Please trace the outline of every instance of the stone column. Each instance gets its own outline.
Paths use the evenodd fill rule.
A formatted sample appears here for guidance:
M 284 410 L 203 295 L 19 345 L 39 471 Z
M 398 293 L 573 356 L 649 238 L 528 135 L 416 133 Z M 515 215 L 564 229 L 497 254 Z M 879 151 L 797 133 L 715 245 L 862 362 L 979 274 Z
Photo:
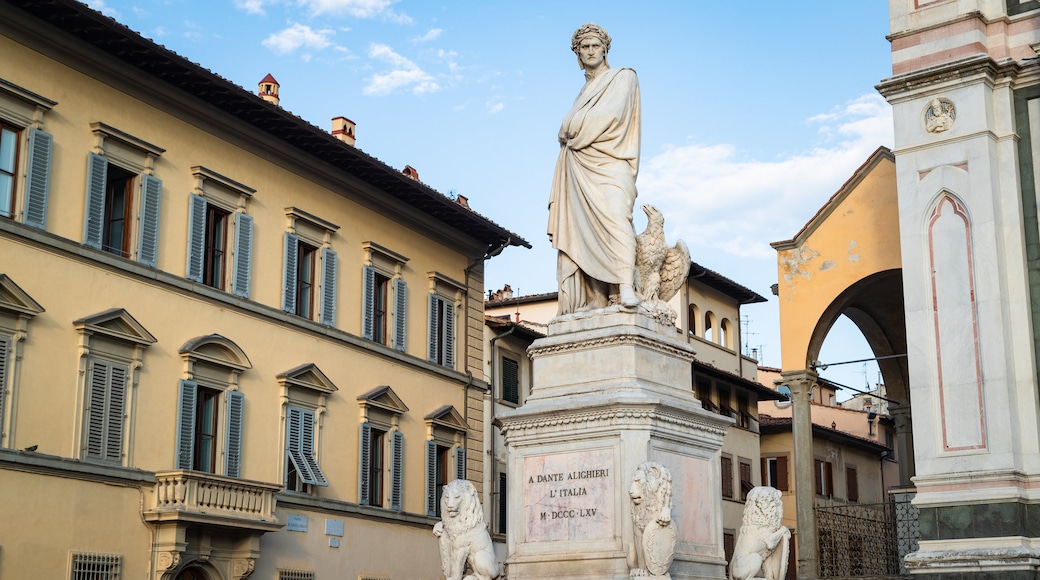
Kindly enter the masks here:
M 792 409 L 792 427 L 793 437 L 796 513 L 797 571 L 799 580 L 814 580 L 818 573 L 818 558 L 817 535 L 814 507 L 815 487 L 814 474 L 812 426 L 810 396 L 818 377 L 817 373 L 807 369 L 803 370 L 782 372 L 781 376 L 791 391 Z
M 900 487 L 909 487 L 913 486 L 911 479 L 915 473 L 911 409 L 909 405 L 889 405 L 889 413 L 895 424 L 896 441 L 895 450 L 899 466 Z

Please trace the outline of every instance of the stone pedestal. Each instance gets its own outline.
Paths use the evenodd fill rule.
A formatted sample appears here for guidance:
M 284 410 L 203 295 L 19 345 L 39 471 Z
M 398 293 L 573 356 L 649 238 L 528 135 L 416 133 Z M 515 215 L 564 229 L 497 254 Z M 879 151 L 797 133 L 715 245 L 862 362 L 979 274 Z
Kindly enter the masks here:
M 528 351 L 533 360 L 535 390 L 522 407 L 499 417 L 508 449 L 508 572 L 510 579 L 629 579 L 627 556 L 634 538 L 630 510 L 629 487 L 637 466 L 648 459 L 660 462 L 670 470 L 673 480 L 674 521 L 677 528 L 677 551 L 669 571 L 672 579 L 725 578 L 722 535 L 719 452 L 725 432 L 733 420 L 703 410 L 691 390 L 693 349 L 680 340 L 674 326 L 658 323 L 643 310 L 633 311 L 613 307 L 589 313 L 571 314 L 552 320 L 547 337 L 536 341 Z

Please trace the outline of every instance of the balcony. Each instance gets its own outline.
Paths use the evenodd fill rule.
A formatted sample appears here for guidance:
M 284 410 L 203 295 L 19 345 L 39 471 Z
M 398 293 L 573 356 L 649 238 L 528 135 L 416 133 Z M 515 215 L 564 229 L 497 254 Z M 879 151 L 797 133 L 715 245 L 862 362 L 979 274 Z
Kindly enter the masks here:
M 143 515 L 146 521 L 156 523 L 176 522 L 183 523 L 194 523 L 251 530 L 263 532 L 279 530 L 282 526 L 275 515 L 275 494 L 282 490 L 282 485 L 226 477 L 202 472 L 182 470 L 155 473 L 157 484 Z

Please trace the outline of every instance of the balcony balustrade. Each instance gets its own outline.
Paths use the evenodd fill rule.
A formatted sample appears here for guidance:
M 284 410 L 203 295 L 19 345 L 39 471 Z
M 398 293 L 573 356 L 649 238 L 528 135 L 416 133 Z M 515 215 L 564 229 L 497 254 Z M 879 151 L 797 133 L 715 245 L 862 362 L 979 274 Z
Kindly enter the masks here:
M 226 477 L 203 472 L 182 470 L 155 473 L 157 481 L 149 506 L 144 509 L 145 520 L 152 522 L 183 521 L 269 531 L 282 528 L 275 515 L 276 500 L 274 495 L 283 489 L 281 485 Z

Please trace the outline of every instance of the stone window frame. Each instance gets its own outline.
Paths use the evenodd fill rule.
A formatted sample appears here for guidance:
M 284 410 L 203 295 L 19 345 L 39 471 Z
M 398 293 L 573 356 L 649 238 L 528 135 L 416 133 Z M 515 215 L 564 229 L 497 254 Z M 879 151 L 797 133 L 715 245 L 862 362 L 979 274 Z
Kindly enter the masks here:
M 191 173 L 195 183 L 189 198 L 188 243 L 186 258 L 186 278 L 244 298 L 249 298 L 250 294 L 254 232 L 253 218 L 248 212 L 250 201 L 257 190 L 200 165 L 191 167 Z M 209 208 L 210 204 L 229 216 L 223 237 L 225 252 L 221 285 L 204 282 L 206 257 L 212 252 L 207 234 L 209 226 Z
M 195 402 L 190 410 L 186 409 L 185 392 L 193 386 L 218 391 L 223 395 L 223 404 L 218 407 L 216 423 L 220 430 L 217 434 L 215 457 L 223 457 L 222 461 L 214 460 L 214 474 L 240 478 L 244 443 L 244 396 L 239 387 L 241 374 L 253 367 L 244 351 L 233 340 L 218 334 L 211 334 L 193 338 L 185 342 L 178 351 L 185 364 L 179 387 L 178 420 L 174 469 L 192 469 L 195 454 L 199 451 L 194 447 L 194 437 L 189 435 L 188 428 L 194 430 L 194 419 L 184 425 L 185 413 L 189 412 L 194 418 Z
M 134 218 L 124 234 L 130 241 L 123 257 L 153 267 L 157 266 L 161 225 L 160 212 L 163 185 L 161 180 L 155 176 L 155 163 L 166 150 L 162 148 L 100 121 L 89 123 L 94 142 L 89 152 L 85 184 L 83 228 L 83 244 L 106 252 L 102 243 L 104 231 L 104 210 L 108 167 L 112 165 L 135 176 L 129 203 L 129 212 Z
M 133 458 L 137 393 L 144 351 L 158 340 L 123 308 L 115 308 L 72 321 L 79 336 L 79 357 L 78 366 L 79 386 L 77 390 L 77 416 L 72 457 L 77 457 L 84 461 L 106 463 L 129 467 L 135 465 Z M 120 425 L 120 460 L 90 457 L 88 447 L 88 431 L 92 424 L 90 404 L 93 374 L 98 364 L 126 369 Z M 110 416 L 102 420 L 105 427 L 109 429 L 113 427 Z M 112 452 L 106 448 L 101 454 Z
M 436 487 L 442 483 L 436 480 L 436 471 L 438 447 L 448 448 L 451 455 L 451 465 L 454 469 L 455 479 L 466 479 L 466 440 L 468 428 L 462 415 L 451 405 L 444 405 L 424 417 L 426 425 L 426 516 L 438 517 L 439 503 L 436 496 Z M 444 475 L 451 476 L 450 472 L 446 470 Z M 450 478 L 442 484 L 450 482 Z
M 404 458 L 403 454 L 404 436 L 400 428 L 400 418 L 410 410 L 389 385 L 383 385 L 356 397 L 362 413 L 359 429 L 358 462 L 358 505 L 368 505 L 390 509 L 394 511 L 403 511 L 403 498 L 404 480 L 403 476 Z M 380 494 L 382 499 L 381 505 L 372 504 L 366 496 L 370 483 L 368 462 L 370 449 L 372 428 L 376 428 L 386 434 L 386 438 L 383 442 L 383 455 L 384 459 L 383 478 Z
M 463 283 L 436 271 L 428 271 L 427 275 L 429 286 L 429 295 L 427 354 L 427 361 L 455 370 L 459 360 L 458 351 L 460 343 L 458 339 L 460 320 L 464 307 L 466 289 Z M 440 324 L 439 313 L 443 307 L 447 312 L 444 318 L 444 325 Z M 443 350 L 439 347 L 443 342 L 447 345 Z
M 296 493 L 315 496 L 318 487 L 328 486 L 327 478 L 321 468 L 324 417 L 327 410 L 328 398 L 340 389 L 313 363 L 305 363 L 277 375 L 276 378 L 281 388 L 280 401 L 280 440 L 281 457 L 278 463 L 280 476 L 286 493 Z M 290 461 L 290 416 L 293 409 L 313 413 L 314 419 L 311 447 L 313 452 L 311 469 L 317 466 L 317 471 L 314 475 L 314 483 L 305 482 L 302 490 L 289 489 L 287 478 Z
M 315 297 L 312 304 L 312 312 L 308 318 L 326 326 L 336 327 L 337 287 L 337 254 L 332 248 L 333 237 L 341 227 L 293 206 L 284 208 L 287 223 L 284 238 L 282 291 L 282 310 L 292 313 L 296 313 L 299 297 L 296 285 L 298 273 L 296 259 L 301 243 L 316 249 L 315 279 L 312 288 Z
M 35 316 L 44 312 L 44 308 L 22 289 L 6 274 L 0 274 L 0 448 L 14 448 L 17 420 L 15 413 L 19 391 L 21 365 L 25 349 L 25 344 L 29 336 L 29 324 Z
M 407 283 L 404 278 L 404 271 L 409 258 L 372 241 L 362 242 L 363 260 L 362 325 L 361 333 L 364 339 L 374 340 L 374 315 L 374 276 L 378 274 L 388 280 L 387 295 L 387 332 L 382 343 L 402 352 L 407 350 L 407 306 L 408 300 Z
M 18 129 L 14 187 L 10 219 L 45 230 L 49 187 L 50 162 L 53 150 L 53 136 L 43 130 L 46 114 L 59 103 L 8 81 L 0 77 L 0 120 Z M 28 176 L 28 179 L 18 180 L 17 176 Z

